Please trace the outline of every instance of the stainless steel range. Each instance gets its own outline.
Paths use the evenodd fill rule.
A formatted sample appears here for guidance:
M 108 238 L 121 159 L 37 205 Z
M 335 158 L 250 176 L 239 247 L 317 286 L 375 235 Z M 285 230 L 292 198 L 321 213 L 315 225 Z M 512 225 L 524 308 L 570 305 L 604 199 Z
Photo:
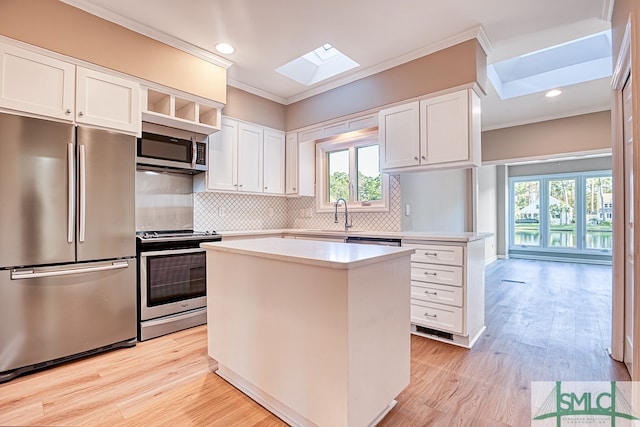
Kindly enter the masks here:
M 138 339 L 142 341 L 180 330 L 206 323 L 206 268 L 205 251 L 199 247 L 200 243 L 218 241 L 223 238 L 214 232 L 199 232 L 181 230 L 181 231 L 137 232 L 137 251 L 139 271 L 138 278 L 138 294 L 139 306 Z

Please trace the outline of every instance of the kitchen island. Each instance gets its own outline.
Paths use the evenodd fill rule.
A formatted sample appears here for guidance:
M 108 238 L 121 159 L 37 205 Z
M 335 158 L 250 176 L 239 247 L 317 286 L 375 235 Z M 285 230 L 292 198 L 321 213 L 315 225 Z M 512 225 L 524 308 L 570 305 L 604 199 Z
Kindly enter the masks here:
M 217 364 L 216 373 L 292 426 L 365 426 L 377 424 L 395 404 L 395 397 L 409 384 L 410 366 L 410 259 L 413 249 L 277 238 L 204 243 L 207 255 L 208 354 Z

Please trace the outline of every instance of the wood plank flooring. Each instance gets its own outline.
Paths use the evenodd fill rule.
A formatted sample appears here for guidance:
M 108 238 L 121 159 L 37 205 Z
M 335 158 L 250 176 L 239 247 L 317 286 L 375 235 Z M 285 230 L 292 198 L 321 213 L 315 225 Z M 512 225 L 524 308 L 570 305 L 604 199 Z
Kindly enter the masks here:
M 611 268 L 607 266 L 572 264 L 511 259 L 495 261 L 486 270 L 486 318 L 487 330 L 471 350 L 412 336 L 411 385 L 397 398 L 398 404 L 382 422 L 380 426 L 525 426 L 530 424 L 530 382 L 538 380 L 630 380 L 623 365 L 609 358 L 606 350 L 610 344 L 611 298 Z M 286 426 L 281 421 L 211 372 L 207 355 L 206 325 L 138 344 L 135 348 L 117 350 L 22 377 L 0 386 L 0 426 Z

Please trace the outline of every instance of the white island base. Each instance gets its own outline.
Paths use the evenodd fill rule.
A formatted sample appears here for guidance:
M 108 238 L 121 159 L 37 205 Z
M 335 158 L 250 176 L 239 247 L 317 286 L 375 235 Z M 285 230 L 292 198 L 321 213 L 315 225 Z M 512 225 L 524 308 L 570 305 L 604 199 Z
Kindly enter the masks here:
M 275 238 L 202 244 L 207 251 L 208 345 L 209 356 L 219 363 L 216 373 L 289 424 L 294 426 L 361 427 L 375 425 L 394 407 L 396 396 L 409 384 L 410 368 L 410 255 L 413 251 L 408 249 Z

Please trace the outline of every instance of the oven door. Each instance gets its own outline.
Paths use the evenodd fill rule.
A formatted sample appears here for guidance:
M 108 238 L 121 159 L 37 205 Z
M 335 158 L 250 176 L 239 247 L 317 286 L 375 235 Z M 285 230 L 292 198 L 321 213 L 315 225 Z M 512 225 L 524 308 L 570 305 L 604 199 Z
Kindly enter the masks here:
M 206 258 L 205 251 L 199 247 L 191 249 L 165 250 L 140 253 L 140 320 L 147 320 L 178 313 L 199 308 L 206 307 Z

